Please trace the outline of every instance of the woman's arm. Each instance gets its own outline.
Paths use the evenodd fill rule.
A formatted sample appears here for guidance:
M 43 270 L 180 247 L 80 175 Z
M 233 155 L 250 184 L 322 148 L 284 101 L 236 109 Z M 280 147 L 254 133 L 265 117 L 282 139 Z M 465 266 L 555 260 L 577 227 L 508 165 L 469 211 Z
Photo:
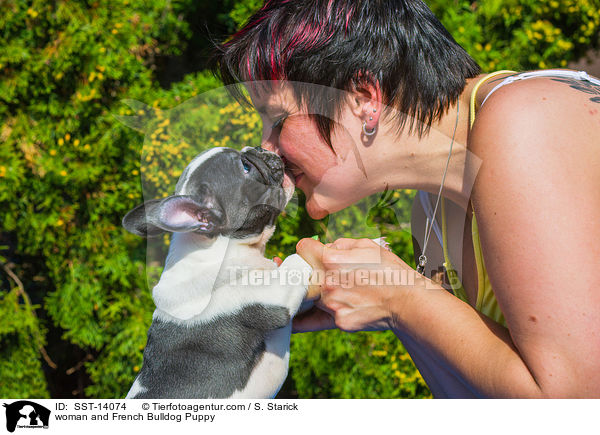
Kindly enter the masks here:
M 547 396 L 577 396 L 600 397 L 600 291 L 598 284 L 600 277 L 600 129 L 599 103 L 590 101 L 590 95 L 550 79 L 538 79 L 528 82 L 516 83 L 494 94 L 480 112 L 470 139 L 470 147 L 483 161 L 473 192 L 473 201 L 478 220 L 484 256 L 491 283 L 507 322 L 512 340 L 541 391 Z
M 348 331 L 391 329 L 406 344 L 418 367 L 424 369 L 423 377 L 432 383 L 432 390 L 436 396 L 447 397 L 542 397 L 541 393 L 513 345 L 506 328 L 485 317 L 432 281 L 417 274 L 397 256 L 383 249 L 368 239 L 340 239 L 327 248 L 313 239 L 302 239 L 296 250 L 316 270 L 323 270 L 319 277 L 328 277 L 319 282 L 321 297 L 315 304 L 319 307 L 294 319 L 294 332 L 312 331 L 336 327 Z M 371 278 L 367 283 L 364 277 L 378 270 L 392 269 L 414 273 L 416 277 L 413 285 L 390 285 Z M 352 288 L 347 287 L 349 282 L 355 283 Z
M 459 378 L 455 372 L 441 363 L 438 358 L 429 353 L 412 338 L 395 329 L 395 334 L 400 340 L 435 398 L 482 398 L 477 393 L 472 390 Z

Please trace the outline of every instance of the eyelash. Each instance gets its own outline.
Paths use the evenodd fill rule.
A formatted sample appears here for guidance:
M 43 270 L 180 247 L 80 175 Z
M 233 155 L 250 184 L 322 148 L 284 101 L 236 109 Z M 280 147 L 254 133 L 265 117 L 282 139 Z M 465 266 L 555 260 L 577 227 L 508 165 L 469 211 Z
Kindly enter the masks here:
M 271 127 L 272 130 L 276 129 L 281 127 L 286 119 L 287 119 L 288 115 L 286 114 L 279 118 Z

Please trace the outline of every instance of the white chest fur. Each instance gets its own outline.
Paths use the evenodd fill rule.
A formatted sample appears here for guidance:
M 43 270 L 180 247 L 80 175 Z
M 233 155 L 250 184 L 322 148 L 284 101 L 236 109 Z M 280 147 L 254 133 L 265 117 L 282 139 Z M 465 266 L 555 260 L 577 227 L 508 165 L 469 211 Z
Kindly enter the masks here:
M 174 234 L 164 270 L 159 282 L 152 291 L 157 308 L 152 321 L 167 322 L 188 330 L 195 327 L 209 330 L 225 316 L 234 316 L 250 306 L 275 307 L 286 312 L 289 320 L 296 313 L 306 293 L 310 267 L 297 255 L 289 256 L 279 269 L 274 262 L 263 257 L 264 237 L 260 237 L 251 244 L 248 240 L 232 239 L 220 237 L 211 241 L 193 234 Z M 291 321 L 285 326 L 278 326 L 265 334 L 265 351 L 260 356 L 242 387 L 237 387 L 229 397 L 246 398 L 268 398 L 276 395 L 287 375 L 289 358 L 289 346 L 291 330 Z M 137 392 L 141 394 L 153 389 L 141 376 L 136 381 L 128 397 L 135 397 Z M 244 273 L 262 271 L 271 278 L 265 282 L 252 283 L 244 279 Z M 291 271 L 305 278 L 288 283 L 280 275 Z M 201 376 L 211 377 L 219 374 L 205 373 Z M 145 353 L 144 358 L 152 358 L 152 353 Z M 250 320 L 260 322 L 259 318 Z

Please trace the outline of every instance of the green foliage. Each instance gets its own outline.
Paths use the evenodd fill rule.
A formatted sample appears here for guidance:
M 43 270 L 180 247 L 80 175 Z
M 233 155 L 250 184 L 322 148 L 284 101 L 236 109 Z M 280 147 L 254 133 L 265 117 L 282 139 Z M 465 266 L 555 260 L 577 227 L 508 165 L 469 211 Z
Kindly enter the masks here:
M 246 1 L 239 1 L 234 4 L 230 13 L 229 14 L 232 20 L 238 28 L 242 26 L 254 12 L 255 12 L 262 6 L 263 2 L 262 0 L 248 0 Z
M 178 54 L 181 39 L 189 33 L 186 24 L 177 18 L 179 12 L 188 2 L 126 0 L 85 2 L 51 1 L 4 1 L 1 6 L 0 95 L 0 225 L 10 247 L 7 257 L 17 264 L 15 271 L 32 297 L 42 305 L 52 328 L 56 328 L 72 357 L 61 355 L 62 364 L 50 376 L 58 376 L 78 364 L 77 355 L 90 355 L 84 367 L 93 384 L 86 393 L 98 397 L 122 397 L 130 385 L 140 361 L 152 308 L 144 277 L 145 257 L 141 241 L 123 230 L 120 225 L 121 217 L 141 199 L 139 176 L 141 141 L 137 133 L 117 121 L 111 114 L 117 112 L 122 98 L 146 98 L 160 92 L 153 78 L 152 67 L 157 53 Z M 32 317 L 4 295 L 3 310 L 14 308 L 15 314 L 2 316 L 3 346 L 2 385 L 14 387 L 16 379 L 30 380 L 31 391 L 14 388 L 1 391 L 8 397 L 47 395 L 40 369 L 38 347 L 27 337 L 43 325 L 32 325 Z M 182 90 L 183 85 L 171 92 L 173 98 Z M 85 373 L 80 369 L 79 378 L 85 383 Z M 36 276 L 28 276 L 27 271 L 34 269 Z M 51 385 L 65 394 L 60 385 Z
M 192 157 L 209 147 L 259 145 L 262 128 L 258 114 L 236 105 L 209 73 L 198 71 L 162 90 L 157 80 L 166 59 L 181 56 L 190 37 L 200 46 L 185 18 L 204 13 L 203 19 L 239 27 L 261 3 L 257 0 L 223 2 L 219 7 L 191 0 L 106 0 L 82 1 L 9 0 L 0 3 L 0 224 L 1 266 L 10 268 L 13 276 L 0 271 L 0 396 L 16 397 L 70 396 L 80 383 L 86 388 L 75 395 L 107 398 L 124 396 L 139 369 L 153 307 L 146 277 L 160 272 L 159 263 L 146 265 L 146 242 L 120 228 L 123 215 L 144 199 L 159 198 L 171 192 L 180 173 Z M 431 4 L 453 35 L 486 69 L 564 66 L 564 62 L 577 59 L 598 36 L 600 24 L 598 0 L 504 0 L 485 0 L 474 4 L 461 0 L 431 0 Z M 291 372 L 299 397 L 427 397 L 429 393 L 399 341 L 390 333 L 345 333 L 330 331 L 292 337 Z M 342 236 L 387 237 L 395 253 L 414 266 L 408 220 L 414 192 L 398 191 L 376 196 L 318 222 L 308 218 L 300 192 L 279 219 L 278 229 L 267 248 L 267 256 L 294 254 L 297 240 L 317 234 L 326 242 Z M 168 241 L 167 237 L 155 248 L 163 254 Z
M 453 36 L 479 63 L 486 72 L 500 69 L 523 70 L 546 68 L 565 68 L 569 62 L 579 59 L 592 45 L 597 47 L 600 33 L 600 0 L 488 0 L 477 2 L 466 0 L 431 0 L 427 2 Z
M 45 331 L 41 326 L 35 314 L 36 307 L 32 306 L 26 295 L 16 286 L 10 291 L 0 291 L 0 318 L 11 320 L 0 323 L 0 373 L 2 377 L 0 384 L 0 397 L 39 398 L 49 398 L 41 362 L 38 358 L 40 350 L 45 343 Z
M 292 338 L 290 364 L 296 387 L 300 397 L 323 398 L 427 398 L 431 395 L 422 377 L 415 367 L 402 345 L 391 331 L 371 333 L 361 332 L 352 334 L 334 330 L 308 334 L 297 334 Z

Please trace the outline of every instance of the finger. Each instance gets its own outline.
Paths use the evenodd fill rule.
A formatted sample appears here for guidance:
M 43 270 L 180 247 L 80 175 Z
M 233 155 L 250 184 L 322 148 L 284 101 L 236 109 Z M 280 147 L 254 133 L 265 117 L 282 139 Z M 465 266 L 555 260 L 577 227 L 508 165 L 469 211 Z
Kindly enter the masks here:
M 330 244 L 332 248 L 341 249 L 368 248 L 371 248 L 378 244 L 369 239 L 364 239 L 340 238 L 335 241 L 331 244 Z
M 322 265 L 351 265 L 380 264 L 382 259 L 381 253 L 383 249 L 372 243 L 368 248 L 338 249 L 325 247 L 322 254 Z
M 334 318 L 327 313 L 315 307 L 308 311 L 295 317 L 292 323 L 292 333 L 310 332 L 336 328 Z
M 281 258 L 277 257 L 274 257 L 273 260 L 279 268 L 280 265 L 281 267 L 282 262 L 283 262 Z
M 310 238 L 304 238 L 299 241 L 296 247 L 297 252 L 306 262 L 310 264 L 313 269 L 322 269 L 322 258 L 324 246 L 321 242 L 315 240 Z
M 313 301 L 318 300 L 321 296 L 322 283 L 319 282 L 317 278 L 317 274 L 313 273 L 310 278 L 307 294 L 305 297 L 305 300 Z

